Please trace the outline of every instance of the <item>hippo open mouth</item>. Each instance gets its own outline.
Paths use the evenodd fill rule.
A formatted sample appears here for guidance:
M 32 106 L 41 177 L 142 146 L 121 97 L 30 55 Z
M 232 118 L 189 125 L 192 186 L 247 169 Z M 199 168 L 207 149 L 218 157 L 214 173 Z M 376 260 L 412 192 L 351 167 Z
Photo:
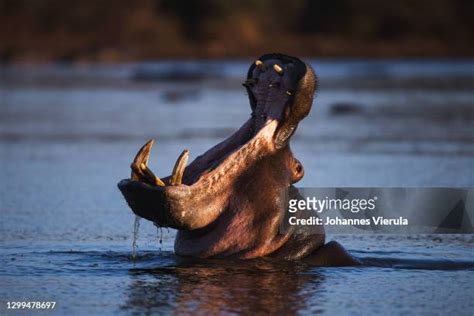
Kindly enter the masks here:
M 187 166 L 188 151 L 184 151 L 178 159 L 171 175 L 161 179 L 155 176 L 147 165 L 153 141 L 146 143 L 139 151 L 132 164 L 132 178 L 121 181 L 118 186 L 134 213 L 159 225 L 178 229 L 175 244 L 175 252 L 180 255 L 203 257 L 226 257 L 251 258 L 269 255 L 292 259 L 306 256 L 324 244 L 324 230 L 320 226 L 318 236 L 306 233 L 304 228 L 291 228 L 284 232 L 280 229 L 286 210 L 285 197 L 298 194 L 292 184 L 300 180 L 304 173 L 302 165 L 293 155 L 289 146 L 289 141 L 299 123 L 310 111 L 316 87 L 316 78 L 312 68 L 297 58 L 279 54 L 265 54 L 250 66 L 244 86 L 248 92 L 251 110 L 251 116 L 238 131 L 197 158 Z

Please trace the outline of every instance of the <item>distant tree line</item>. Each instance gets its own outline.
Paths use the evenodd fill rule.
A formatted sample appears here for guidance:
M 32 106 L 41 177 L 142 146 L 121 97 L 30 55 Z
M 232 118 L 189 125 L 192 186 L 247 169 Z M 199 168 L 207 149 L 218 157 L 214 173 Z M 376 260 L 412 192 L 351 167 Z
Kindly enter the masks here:
M 37 0 L 0 0 L 0 59 L 4 62 L 20 60 L 44 61 L 51 60 L 76 61 L 113 61 L 183 57 L 218 58 L 253 56 L 269 51 L 279 51 L 308 56 L 365 56 L 370 57 L 439 56 L 472 56 L 474 49 L 474 1 L 466 0 L 410 0 L 387 1 L 365 0 L 284 0 L 253 0 L 231 1 L 209 0 L 139 0 L 133 1 L 111 0 L 91 1 Z

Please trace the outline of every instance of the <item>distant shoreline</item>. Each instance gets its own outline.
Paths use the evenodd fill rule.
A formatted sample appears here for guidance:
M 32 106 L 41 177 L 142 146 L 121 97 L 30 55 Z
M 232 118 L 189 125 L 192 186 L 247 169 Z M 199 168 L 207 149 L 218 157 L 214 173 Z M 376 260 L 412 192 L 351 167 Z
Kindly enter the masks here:
M 267 43 L 263 42 L 253 45 L 249 43 L 228 43 L 224 41 L 219 43 L 187 43 L 165 48 L 157 43 L 152 42 L 121 47 L 96 47 L 92 49 L 77 49 L 72 52 L 64 49 L 63 45 L 54 45 L 55 40 L 49 38 L 47 47 L 42 45 L 43 41 L 39 43 L 16 43 L 15 48 L 0 47 L 0 64 L 64 62 L 69 63 L 115 63 L 154 60 L 181 59 L 229 59 L 254 58 L 266 52 L 281 52 L 301 56 L 309 56 L 313 58 L 395 58 L 400 59 L 409 58 L 474 58 L 474 47 L 467 43 L 462 46 L 454 46 L 438 41 L 418 39 L 390 41 L 375 40 L 371 41 L 347 41 L 343 39 L 327 39 L 318 37 L 301 39 L 284 37 L 279 39 L 278 43 Z

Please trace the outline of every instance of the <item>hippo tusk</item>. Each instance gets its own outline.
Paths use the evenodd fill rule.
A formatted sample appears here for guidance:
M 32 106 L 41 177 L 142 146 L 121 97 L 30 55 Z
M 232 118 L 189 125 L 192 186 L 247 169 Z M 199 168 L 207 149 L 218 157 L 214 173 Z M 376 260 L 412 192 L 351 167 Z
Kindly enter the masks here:
M 150 170 L 147 165 L 150 157 L 151 149 L 154 143 L 154 139 L 151 139 L 143 145 L 138 152 L 134 160 L 131 165 L 132 172 L 131 175 L 131 179 L 137 181 L 141 180 L 147 183 L 158 186 L 165 186 L 165 183 Z
M 266 69 L 264 63 L 260 60 L 256 60 L 255 64 L 261 71 L 265 71 Z
M 144 175 L 157 186 L 161 186 L 164 187 L 165 185 L 165 183 L 158 177 L 143 163 L 140 166 L 140 168 Z
M 143 145 L 137 153 L 130 167 L 131 167 L 132 170 L 131 174 L 131 178 L 132 180 L 139 181 L 141 176 L 143 176 L 143 174 L 140 169 L 140 164 L 142 163 L 147 164 L 149 159 L 151 149 L 154 143 L 154 139 L 150 139 Z
M 185 149 L 178 158 L 173 169 L 172 175 L 171 178 L 171 185 L 176 186 L 181 184 L 182 182 L 183 175 L 186 167 L 187 161 L 189 157 L 189 150 Z
M 279 75 L 283 75 L 284 71 L 283 72 L 282 66 L 281 68 L 278 64 L 274 64 L 273 68 Z

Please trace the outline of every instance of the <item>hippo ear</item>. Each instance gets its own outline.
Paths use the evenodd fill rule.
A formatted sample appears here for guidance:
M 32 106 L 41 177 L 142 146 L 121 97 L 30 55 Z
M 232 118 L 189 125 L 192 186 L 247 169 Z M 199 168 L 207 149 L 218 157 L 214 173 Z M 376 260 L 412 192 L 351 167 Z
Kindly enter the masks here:
M 298 123 L 309 114 L 312 106 L 313 100 L 317 85 L 317 79 L 312 67 L 306 64 L 306 70 L 305 74 L 298 83 L 293 101 L 290 106 L 286 109 L 282 124 L 279 127 L 275 135 L 275 143 L 278 149 L 279 148 L 283 147 L 296 130 Z

